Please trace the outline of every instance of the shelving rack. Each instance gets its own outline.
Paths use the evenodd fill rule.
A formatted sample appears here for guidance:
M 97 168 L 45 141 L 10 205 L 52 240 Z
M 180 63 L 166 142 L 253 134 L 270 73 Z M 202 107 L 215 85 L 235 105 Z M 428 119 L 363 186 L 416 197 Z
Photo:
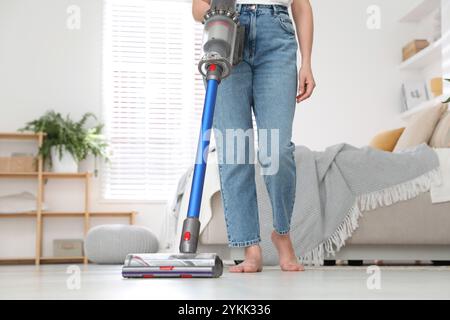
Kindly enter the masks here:
M 83 218 L 84 230 L 84 235 L 86 235 L 90 228 L 90 219 L 96 217 L 123 217 L 128 218 L 129 224 L 134 224 L 136 212 L 132 211 L 128 212 L 92 212 L 90 209 L 90 188 L 91 174 L 87 172 L 81 173 L 61 173 L 47 172 L 43 171 L 43 160 L 41 156 L 37 156 L 37 172 L 24 172 L 0 173 L 0 178 L 11 179 L 33 179 L 37 181 L 36 194 L 36 211 L 19 213 L 6 213 L 0 214 L 0 219 L 9 218 L 29 218 L 36 219 L 35 257 L 0 258 L 0 264 L 31 264 L 33 263 L 37 265 L 47 263 L 88 263 L 87 256 L 71 257 L 46 257 L 42 256 L 42 251 L 43 229 L 44 218 L 72 218 L 76 217 Z M 42 205 L 44 201 L 45 180 L 56 179 L 79 180 L 84 182 L 84 210 L 79 212 L 61 211 L 55 212 L 42 210 Z M 45 138 L 45 134 L 41 133 L 0 133 L 0 140 L 27 140 L 36 141 L 39 148 L 41 147 Z
M 442 30 L 442 34 L 441 38 L 433 42 L 427 47 L 408 59 L 400 63 L 398 67 L 399 71 L 405 72 L 410 75 L 414 74 L 424 78 L 424 72 L 431 67 L 437 67 L 442 68 L 444 57 L 444 52 L 448 46 L 450 39 L 450 31 L 446 30 Z M 404 16 L 400 18 L 399 23 L 420 24 L 431 14 L 439 10 L 442 11 L 441 4 L 441 0 L 422 0 L 416 2 Z M 436 105 L 445 100 L 446 96 L 444 95 L 440 97 L 433 97 L 409 110 L 405 111 L 400 114 L 401 119 L 406 120 L 415 114 L 423 110 Z M 436 76 L 442 77 L 443 75 L 442 69 L 439 75 L 436 71 Z
M 430 65 L 431 64 L 442 60 L 442 53 L 443 47 L 450 36 L 449 31 L 447 33 L 433 43 L 432 43 L 426 48 L 400 64 L 398 69 L 407 71 L 410 70 L 419 70 Z

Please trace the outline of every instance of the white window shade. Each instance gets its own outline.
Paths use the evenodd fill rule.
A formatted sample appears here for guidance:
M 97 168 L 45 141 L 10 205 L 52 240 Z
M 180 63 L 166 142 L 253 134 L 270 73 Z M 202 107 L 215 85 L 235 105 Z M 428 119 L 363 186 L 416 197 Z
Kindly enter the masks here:
M 199 128 L 204 92 L 202 79 L 197 70 L 197 64 L 201 53 L 202 25 L 194 22 L 191 13 L 191 1 L 162 1 L 140 0 L 131 1 L 117 0 L 106 0 L 104 9 L 103 72 L 103 97 L 105 128 L 112 150 L 111 162 L 104 167 L 102 178 L 103 198 L 114 200 L 165 200 L 176 184 L 179 177 L 193 163 Z

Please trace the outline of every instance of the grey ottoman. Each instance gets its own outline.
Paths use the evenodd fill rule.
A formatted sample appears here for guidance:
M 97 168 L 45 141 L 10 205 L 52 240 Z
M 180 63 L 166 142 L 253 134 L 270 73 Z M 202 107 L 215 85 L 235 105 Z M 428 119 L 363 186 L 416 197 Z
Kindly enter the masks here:
M 157 239 L 151 231 L 147 227 L 128 225 L 113 224 L 111 225 L 101 225 L 93 228 L 87 233 L 85 244 L 85 252 L 89 261 L 99 264 L 123 264 L 127 254 L 132 253 L 154 253 L 158 251 L 158 243 Z

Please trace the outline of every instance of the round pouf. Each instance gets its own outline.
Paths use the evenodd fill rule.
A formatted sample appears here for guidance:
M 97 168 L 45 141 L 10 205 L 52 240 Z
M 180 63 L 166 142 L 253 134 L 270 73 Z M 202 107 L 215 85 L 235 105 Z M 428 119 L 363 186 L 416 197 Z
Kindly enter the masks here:
M 113 225 L 101 225 L 93 228 L 87 233 L 85 244 L 85 252 L 89 261 L 99 264 L 123 264 L 127 254 L 132 253 L 154 253 L 158 251 L 158 243 L 157 239 L 151 231 L 145 227 L 139 226 L 123 225 L 115 224 Z

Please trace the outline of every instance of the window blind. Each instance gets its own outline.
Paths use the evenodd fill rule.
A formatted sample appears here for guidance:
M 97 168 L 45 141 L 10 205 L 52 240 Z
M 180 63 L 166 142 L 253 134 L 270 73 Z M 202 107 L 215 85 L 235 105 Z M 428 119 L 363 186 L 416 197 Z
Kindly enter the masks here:
M 158 0 L 104 0 L 103 53 L 103 103 L 105 131 L 111 146 L 112 154 L 110 163 L 105 165 L 102 174 L 102 191 L 104 199 L 115 200 L 166 200 L 175 186 L 180 175 L 193 163 L 204 96 L 204 89 L 201 75 L 197 72 L 197 64 L 201 55 L 202 25 L 194 22 L 191 13 L 191 1 Z

